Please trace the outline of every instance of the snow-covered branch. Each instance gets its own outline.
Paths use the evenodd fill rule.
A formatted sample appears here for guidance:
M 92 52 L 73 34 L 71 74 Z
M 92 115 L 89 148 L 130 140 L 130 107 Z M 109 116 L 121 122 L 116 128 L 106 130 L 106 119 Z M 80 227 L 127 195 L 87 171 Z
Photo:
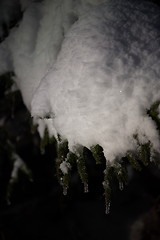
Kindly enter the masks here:
M 137 152 L 145 153 L 139 146 L 149 146 L 151 152 L 159 151 L 159 133 L 150 109 L 156 102 L 157 119 L 159 117 L 160 79 L 160 8 L 149 2 L 126 0 L 88 1 L 90 0 L 74 1 L 45 0 L 25 5 L 23 18 L 18 28 L 13 29 L 7 39 L 0 46 L 0 73 L 12 69 L 16 76 L 15 80 L 22 93 L 24 102 L 30 111 L 35 123 L 38 123 L 41 138 L 47 125 L 50 137 L 54 136 L 58 139 L 59 134 L 63 140 L 67 139 L 69 151 L 79 155 L 79 146 L 84 146 L 92 150 L 97 146 L 101 146 L 103 154 L 108 163 L 127 155 L 131 157 Z M 60 166 L 62 171 L 66 171 L 67 162 L 64 158 Z

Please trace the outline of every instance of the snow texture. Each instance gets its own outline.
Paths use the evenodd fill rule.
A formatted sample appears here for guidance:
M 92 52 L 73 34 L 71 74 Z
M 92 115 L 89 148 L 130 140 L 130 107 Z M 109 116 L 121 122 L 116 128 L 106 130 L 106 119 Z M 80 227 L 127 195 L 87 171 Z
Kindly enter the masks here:
M 26 10 L 20 26 L 12 31 L 10 35 L 0 47 L 0 73 L 4 72 L 11 64 L 16 75 L 16 82 L 22 93 L 24 101 L 34 118 L 39 124 L 40 135 L 43 136 L 44 126 L 48 125 L 50 135 L 60 135 L 69 141 L 69 147 L 71 151 L 82 145 L 89 148 L 97 143 L 103 147 L 106 158 L 111 161 L 117 157 L 124 156 L 128 150 L 136 150 L 137 144 L 133 137 L 134 133 L 138 135 L 140 143 L 151 141 L 154 149 L 159 150 L 159 136 L 155 124 L 147 114 L 147 110 L 152 104 L 160 99 L 160 9 L 152 3 L 140 1 L 126 0 L 88 1 L 60 0 L 47 0 L 42 2 L 32 3 Z M 4 45 L 7 46 L 7 54 L 2 62 Z M 51 118 L 42 120 L 47 116 Z
M 64 161 L 60 164 L 60 168 L 62 172 L 64 175 L 67 174 L 68 174 L 68 170 L 72 168 L 71 167 L 70 163 L 65 160 L 66 161 Z

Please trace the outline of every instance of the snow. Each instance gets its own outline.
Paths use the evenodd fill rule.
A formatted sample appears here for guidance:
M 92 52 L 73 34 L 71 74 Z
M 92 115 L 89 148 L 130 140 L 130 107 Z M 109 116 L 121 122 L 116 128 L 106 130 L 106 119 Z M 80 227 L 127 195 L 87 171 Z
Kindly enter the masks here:
M 25 173 L 25 174 L 29 176 L 30 181 L 32 181 L 31 173 L 27 166 L 24 162 L 20 157 L 20 156 L 15 153 L 13 153 L 12 156 L 14 160 L 14 162 L 13 169 L 11 173 L 10 184 L 14 182 L 18 179 L 18 174 L 20 170 Z
M 0 72 L 3 72 L 11 60 L 16 76 L 16 82 L 22 93 L 24 101 L 38 125 L 41 137 L 46 125 L 48 125 L 50 135 L 61 135 L 63 139 L 68 139 L 70 151 L 75 151 L 77 146 L 85 146 L 89 148 L 97 143 L 102 146 L 107 160 L 111 161 L 118 157 L 124 156 L 128 150 L 137 150 L 137 143 L 133 136 L 137 133 L 140 143 L 151 141 L 153 149 L 159 151 L 159 136 L 154 122 L 146 113 L 152 104 L 160 99 L 160 71 L 159 67 L 160 63 L 160 8 L 148 2 L 126 0 L 88 1 L 47 0 L 41 3 L 32 3 L 26 10 L 19 28 L 14 29 L 4 43 L 11 57 L 5 57 L 5 63 L 0 64 Z M 0 59 L 2 59 L 3 43 L 0 47 Z M 49 115 L 51 119 L 42 119 Z
M 68 171 L 71 167 L 70 163 L 65 160 L 66 161 L 64 161 L 60 164 L 60 168 L 62 172 L 64 175 L 69 173 L 68 172 Z

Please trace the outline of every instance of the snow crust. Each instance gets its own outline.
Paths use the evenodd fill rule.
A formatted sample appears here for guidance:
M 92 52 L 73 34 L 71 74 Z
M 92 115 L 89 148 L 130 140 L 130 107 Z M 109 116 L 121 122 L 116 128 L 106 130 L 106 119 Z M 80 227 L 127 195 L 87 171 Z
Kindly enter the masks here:
M 0 63 L 0 72 L 3 72 L 8 63 L 12 60 L 13 68 L 16 74 L 16 82 L 22 93 L 24 101 L 38 125 L 41 137 L 46 124 L 48 126 L 50 135 L 60 135 L 69 141 L 69 147 L 72 152 L 79 144 L 89 148 L 97 143 L 103 147 L 106 158 L 111 161 L 117 157 L 125 155 L 128 150 L 135 150 L 138 146 L 133 137 L 137 133 L 140 143 L 151 141 L 153 148 L 159 151 L 159 136 L 155 124 L 147 114 L 147 110 L 152 104 L 160 99 L 160 9 L 154 4 L 142 1 L 120 0 L 95 1 L 47 0 L 40 3 L 34 3 L 27 8 L 19 28 L 13 30 L 5 43 L 11 56 L 5 58 L 5 65 Z M 2 57 L 3 45 L 0 45 L 0 60 Z M 46 117 L 50 116 L 50 119 L 38 119 Z

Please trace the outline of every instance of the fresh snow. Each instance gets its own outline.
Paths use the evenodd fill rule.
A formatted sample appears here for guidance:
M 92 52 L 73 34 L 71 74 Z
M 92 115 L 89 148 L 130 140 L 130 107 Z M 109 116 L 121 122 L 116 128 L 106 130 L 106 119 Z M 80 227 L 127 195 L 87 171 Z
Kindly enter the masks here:
M 64 161 L 60 164 L 60 168 L 62 172 L 64 175 L 69 173 L 68 172 L 68 171 L 71 167 L 70 163 L 65 160 L 66 161 Z
M 22 93 L 23 99 L 35 120 L 39 125 L 39 131 L 42 138 L 45 125 L 49 127 L 49 134 L 56 137 L 59 133 L 63 139 L 68 139 L 70 151 L 75 151 L 79 145 L 89 147 L 98 144 L 102 146 L 107 160 L 111 161 L 118 157 L 124 156 L 128 150 L 137 150 L 137 142 L 132 136 L 137 133 L 140 144 L 151 141 L 154 150 L 159 150 L 159 136 L 155 124 L 147 114 L 147 110 L 152 104 L 160 99 L 160 10 L 158 6 L 148 2 L 128 0 L 87 1 L 69 0 L 48 0 L 37 3 L 33 3 L 26 8 L 23 19 L 19 27 L 12 30 L 11 34 L 0 47 L 0 74 L 12 67 L 16 75 L 15 81 Z M 4 49 L 7 49 L 2 62 Z M 42 119 L 49 116 L 51 119 Z

